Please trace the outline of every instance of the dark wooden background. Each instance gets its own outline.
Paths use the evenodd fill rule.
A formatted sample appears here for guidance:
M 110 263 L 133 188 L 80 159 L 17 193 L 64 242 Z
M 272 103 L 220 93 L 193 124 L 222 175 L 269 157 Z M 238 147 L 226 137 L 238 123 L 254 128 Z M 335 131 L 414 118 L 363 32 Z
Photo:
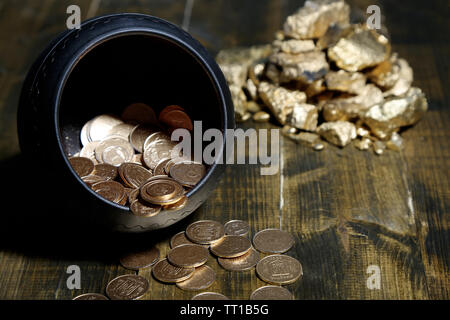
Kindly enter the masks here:
M 230 166 L 222 182 L 206 203 L 185 221 L 161 232 L 130 236 L 87 235 L 83 232 L 45 231 L 34 226 L 21 209 L 20 201 L 26 201 L 26 183 L 30 176 L 16 180 L 22 165 L 33 166 L 33 159 L 21 159 L 16 130 L 16 110 L 22 82 L 30 65 L 51 39 L 65 28 L 67 5 L 77 4 L 81 7 L 83 19 L 96 15 L 119 12 L 140 12 L 158 16 L 180 25 L 186 23 L 185 0 L 63 0 L 2 0 L 0 4 L 0 168 L 2 175 L 2 214 L 0 228 L 0 299 L 68 299 L 85 292 L 103 292 L 108 281 L 119 275 L 132 272 L 121 267 L 118 262 L 119 253 L 139 243 L 156 243 L 164 257 L 168 249 L 168 239 L 192 221 L 207 218 L 225 222 L 231 219 L 249 220 L 252 234 L 266 227 L 280 228 L 295 235 L 296 246 L 287 253 L 303 262 L 304 279 L 288 286 L 297 299 L 449 299 L 449 227 L 450 190 L 449 181 L 450 153 L 449 90 L 449 1 L 389 1 L 355 0 L 348 2 L 363 13 L 367 6 L 376 2 L 380 5 L 391 35 L 394 50 L 409 61 L 414 70 L 416 86 L 421 87 L 428 97 L 430 110 L 422 121 L 404 133 L 407 148 L 401 153 L 387 152 L 381 157 L 349 147 L 341 149 L 330 146 L 320 153 L 282 138 L 280 173 L 273 176 L 260 176 L 258 166 Z M 194 0 L 188 30 L 214 54 L 223 48 L 269 43 L 288 15 L 301 5 L 304 1 L 284 0 Z M 252 291 L 264 284 L 253 271 L 234 273 L 221 269 L 213 258 L 207 263 L 217 271 L 217 280 L 209 290 L 222 293 L 233 299 L 247 299 Z M 152 287 L 145 299 L 191 299 L 193 293 L 183 291 L 172 285 L 163 285 L 152 278 L 149 269 L 138 272 L 149 279 Z M 68 266 L 74 264 L 81 267 L 81 290 L 68 290 L 66 284 Z M 367 267 L 375 264 L 381 269 L 381 290 L 370 290 L 367 286 Z M 28 216 L 40 214 L 41 203 L 37 203 L 35 212 L 27 212 Z M 51 201 L 51 189 L 48 197 L 42 201 Z M 256 126 L 251 121 L 243 127 Z

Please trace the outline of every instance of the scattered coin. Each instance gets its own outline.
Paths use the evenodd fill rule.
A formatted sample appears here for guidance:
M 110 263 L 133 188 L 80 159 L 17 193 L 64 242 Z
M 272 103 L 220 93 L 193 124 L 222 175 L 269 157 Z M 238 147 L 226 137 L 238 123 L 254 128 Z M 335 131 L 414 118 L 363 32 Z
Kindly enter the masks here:
M 89 127 L 91 123 L 91 121 L 89 121 L 85 123 L 80 132 L 80 140 L 82 144 L 83 147 L 87 146 L 90 142 L 91 142 L 89 137 L 88 134 Z
M 234 258 L 218 258 L 218 263 L 225 269 L 231 271 L 244 271 L 249 270 L 256 266 L 260 259 L 259 253 L 252 248 L 248 252 L 241 256 Z
M 120 176 L 123 182 L 128 186 L 132 188 L 140 188 L 146 181 L 152 177 L 152 173 L 140 165 L 133 163 L 124 163 L 120 165 L 118 171 Z
M 169 140 L 162 140 L 158 143 L 152 143 L 144 150 L 143 154 L 143 158 L 145 165 L 153 170 L 159 162 L 163 160 L 172 158 L 172 151 L 176 144 Z
M 170 246 L 172 249 L 178 246 L 185 244 L 195 244 L 189 240 L 185 235 L 185 233 L 186 232 L 182 231 L 173 236 L 170 241 Z
M 210 248 L 213 254 L 219 257 L 226 258 L 233 258 L 241 256 L 248 252 L 251 248 L 251 244 L 250 240 L 245 237 L 241 236 L 229 235 L 225 235 L 222 239 L 212 244 Z
M 196 185 L 204 176 L 206 172 L 205 166 L 203 164 L 192 162 L 180 162 L 172 165 L 170 169 L 170 176 L 184 186 L 192 187 Z
M 110 136 L 100 141 L 95 149 L 95 155 L 97 160 L 101 163 L 106 162 L 117 166 L 124 162 L 129 162 L 133 159 L 134 152 L 133 148 L 127 140 L 120 136 Z
M 102 197 L 110 201 L 118 203 L 124 199 L 122 198 L 126 197 L 126 194 L 124 188 L 120 183 L 113 181 L 101 181 L 103 182 L 99 182 L 92 185 L 92 190 L 94 191 Z
M 185 268 L 177 267 L 169 263 L 167 259 L 163 259 L 158 262 L 153 266 L 152 271 L 153 276 L 158 280 L 163 282 L 170 283 L 174 283 L 183 281 L 187 279 L 193 275 L 195 268 Z
M 163 159 L 157 164 L 154 170 L 154 175 L 167 175 L 165 171 L 166 164 L 172 159 Z
M 171 140 L 169 136 L 165 133 L 160 131 L 156 131 L 149 135 L 145 140 L 143 146 L 143 150 L 149 149 L 148 148 L 152 145 L 158 145 L 162 143 L 170 142 Z
M 68 159 L 73 169 L 77 174 L 78 176 L 83 177 L 88 175 L 91 174 L 94 169 L 94 163 L 90 159 L 82 157 L 72 157 Z
M 159 115 L 159 119 L 158 119 L 161 123 L 161 118 L 164 118 L 165 114 L 170 111 L 174 110 L 178 110 L 185 111 L 183 108 L 177 105 L 169 105 L 162 110 Z
M 153 133 L 161 131 L 159 130 L 161 129 L 154 125 L 142 124 L 141 125 L 137 125 L 131 132 L 129 138 L 129 140 L 131 144 L 138 153 L 142 153 L 144 150 L 144 143 L 148 136 L 149 136 Z
M 224 229 L 223 225 L 218 222 L 210 220 L 202 220 L 193 223 L 188 226 L 186 230 L 186 234 L 187 238 L 195 243 L 202 244 L 210 244 L 215 242 L 221 239 L 224 235 Z
M 176 247 L 170 250 L 167 255 L 167 260 L 175 266 L 182 267 L 197 267 L 203 265 L 208 260 L 209 254 L 208 249 L 200 245 L 194 244 L 184 244 Z
M 267 229 L 257 232 L 253 239 L 253 244 L 256 249 L 261 252 L 266 253 L 283 253 L 289 250 L 293 246 L 294 242 L 294 238 L 288 233 L 284 231 L 277 229 Z
M 131 131 L 135 128 L 133 127 L 137 126 L 135 124 L 127 123 L 121 123 L 110 129 L 108 136 L 120 136 L 127 140 L 128 142 Z
M 98 162 L 95 156 L 95 149 L 97 146 L 99 142 L 98 141 L 90 142 L 89 141 L 85 143 L 79 154 L 80 157 L 83 157 L 88 158 L 94 162 L 95 164 L 98 163 Z
M 87 293 L 78 296 L 72 299 L 73 300 L 109 300 L 107 297 L 101 294 L 95 293 Z
M 227 222 L 224 226 L 225 234 L 228 235 L 235 235 L 244 236 L 248 235 L 249 231 L 249 226 L 247 222 L 240 220 L 232 220 Z
M 229 298 L 221 294 L 213 292 L 205 292 L 198 294 L 193 297 L 192 300 L 229 300 Z
M 106 293 L 111 300 L 133 300 L 137 299 L 141 297 L 148 291 L 149 287 L 149 283 L 147 279 L 141 276 L 132 274 L 130 275 L 123 275 L 116 278 L 109 282 L 106 289 Z
M 104 163 L 99 163 L 101 164 L 96 164 L 92 173 L 94 175 L 101 177 L 105 180 L 115 180 L 118 174 L 118 171 L 116 167 L 112 165 Z
M 182 128 L 186 129 L 190 131 L 193 130 L 193 125 L 192 121 L 188 115 L 183 111 L 179 110 L 170 110 L 159 116 L 159 118 L 160 122 L 164 123 L 170 127 L 178 128 Z
M 140 192 L 138 188 L 131 190 L 128 194 L 128 201 L 130 204 L 134 202 L 134 201 L 138 199 L 139 195 Z
M 146 201 L 153 204 L 164 205 L 169 205 L 178 202 L 184 195 L 184 190 L 182 186 L 177 182 L 167 177 L 163 177 L 156 179 L 147 181 L 140 189 L 140 196 Z
M 155 264 L 159 260 L 160 256 L 160 251 L 156 247 L 152 247 L 151 249 L 134 252 L 130 253 L 122 257 L 120 260 L 121 265 L 125 268 L 133 270 L 137 270 L 149 267 Z
M 271 255 L 267 256 L 260 260 L 256 266 L 256 271 L 259 277 L 264 281 L 273 284 L 289 284 L 294 282 L 298 280 L 303 274 L 302 267 L 299 261 L 289 256 L 285 255 Z
M 190 291 L 194 291 L 203 290 L 211 286 L 213 282 L 214 282 L 216 278 L 216 274 L 214 270 L 209 267 L 205 265 L 203 265 L 196 268 L 192 276 L 188 279 L 184 281 L 176 283 L 177 287 L 183 290 Z
M 291 292 L 287 289 L 283 287 L 270 285 L 271 286 L 265 286 L 257 289 L 251 294 L 250 299 L 251 300 L 293 300 L 294 298 Z
M 93 184 L 104 181 L 106 180 L 102 177 L 90 174 L 90 175 L 82 177 L 81 179 L 90 187 L 92 187 Z

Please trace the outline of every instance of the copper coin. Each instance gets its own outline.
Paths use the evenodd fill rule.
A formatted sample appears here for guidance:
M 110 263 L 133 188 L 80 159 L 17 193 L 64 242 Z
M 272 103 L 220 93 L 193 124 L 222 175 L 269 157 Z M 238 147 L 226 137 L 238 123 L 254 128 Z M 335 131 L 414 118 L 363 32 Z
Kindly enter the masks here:
M 138 199 L 140 191 L 137 187 L 136 189 L 134 189 L 128 193 L 128 201 L 130 204 L 134 202 L 134 201 Z
M 158 214 L 161 210 L 161 206 L 148 203 L 138 198 L 138 199 L 134 200 L 130 205 L 130 209 L 134 215 L 142 217 L 152 217 Z
M 143 153 L 144 147 L 143 149 L 144 143 L 148 136 L 149 136 L 153 133 L 161 131 L 160 130 L 160 128 L 154 125 L 148 125 L 140 124 L 142 125 L 138 125 L 131 131 L 130 135 L 129 140 L 134 149 L 139 153 Z
M 171 179 L 166 177 L 147 181 L 140 189 L 140 196 L 146 201 L 150 203 L 161 205 L 169 205 L 178 202 L 184 195 L 184 189 L 180 184 L 175 181 Z
M 99 182 L 92 185 L 92 190 L 93 190 L 102 197 L 110 201 L 118 203 L 119 202 L 123 199 L 126 195 L 124 188 L 120 183 L 113 181 L 101 181 L 103 182 Z
M 218 263 L 225 269 L 231 271 L 244 271 L 249 270 L 255 267 L 260 260 L 260 256 L 258 252 L 252 248 L 248 252 L 241 256 L 234 258 L 218 258 Z
M 232 220 L 227 222 L 224 226 L 226 236 L 227 235 L 233 235 L 246 236 L 249 232 L 249 225 L 247 222 L 240 220 Z
M 202 246 L 195 244 L 185 244 L 176 247 L 170 250 L 167 254 L 167 260 L 172 264 L 179 267 L 197 267 L 204 264 L 208 260 L 209 254 L 208 249 Z
M 173 236 L 170 241 L 170 246 L 172 249 L 178 246 L 185 244 L 195 244 L 185 237 L 185 233 L 186 232 L 182 231 Z
M 192 121 L 188 115 L 183 111 L 179 110 L 170 110 L 159 116 L 159 121 L 171 127 L 176 128 L 182 128 L 186 129 L 190 131 L 193 130 L 193 125 Z
M 285 255 L 271 255 L 265 257 L 259 261 L 256 267 L 256 271 L 259 277 L 264 281 L 273 284 L 277 284 L 281 285 L 288 284 L 292 283 L 296 281 L 302 276 L 303 272 L 302 267 L 299 261 L 289 256 Z
M 195 268 L 185 268 L 177 267 L 169 263 L 166 258 L 158 262 L 153 266 L 152 271 L 153 275 L 157 280 L 168 283 L 174 283 L 183 281 L 187 279 L 193 275 Z
M 185 196 L 183 196 L 180 200 L 175 203 L 168 205 L 163 206 L 163 209 L 167 211 L 172 211 L 179 210 L 185 207 L 188 201 L 188 198 Z
M 95 293 L 87 293 L 78 296 L 72 299 L 73 300 L 109 300 L 107 297 L 101 294 Z
M 163 159 L 157 164 L 154 170 L 154 175 L 167 175 L 165 171 L 166 164 L 171 160 L 169 159 Z
M 156 115 L 153 109 L 149 106 L 143 103 L 133 103 L 125 108 L 120 117 L 125 121 L 135 122 L 143 124 L 148 123 L 157 123 Z
M 117 177 L 118 173 L 118 171 L 116 167 L 112 165 L 104 163 L 100 164 L 95 165 L 94 170 L 92 174 L 101 177 L 105 180 L 113 180 Z
M 152 173 L 139 164 L 133 163 L 124 163 L 119 167 L 118 171 L 121 178 L 126 185 L 132 188 L 139 188 L 149 179 L 153 176 Z
M 104 181 L 106 180 L 102 177 L 101 177 L 94 175 L 90 174 L 92 175 L 90 175 L 83 177 L 82 178 L 83 182 L 84 182 L 90 187 L 92 187 L 93 184 Z
M 212 253 L 219 257 L 226 258 L 232 258 L 241 256 L 246 253 L 251 249 L 251 244 L 250 240 L 245 237 L 241 236 L 229 235 L 225 235 L 222 239 L 212 244 L 210 248 Z
M 68 159 L 73 169 L 77 174 L 78 176 L 83 177 L 88 175 L 92 173 L 94 169 L 94 165 L 93 161 L 88 158 L 82 157 L 72 157 Z
M 148 291 L 149 287 L 149 283 L 147 279 L 138 275 L 130 274 L 128 275 L 123 275 L 116 278 L 109 282 L 106 288 L 106 293 L 111 300 L 133 300 L 137 299 L 141 297 Z
M 294 239 L 292 235 L 284 231 L 277 229 L 265 229 L 255 234 L 253 238 L 253 243 L 255 248 L 259 251 L 265 253 L 283 253 L 289 250 L 294 244 Z
M 160 119 L 164 117 L 167 112 L 174 110 L 178 110 L 185 111 L 183 108 L 177 105 L 169 105 L 162 110 L 159 115 L 159 119 L 157 120 L 161 121 Z
M 260 287 L 253 292 L 250 297 L 250 300 L 293 300 L 294 298 L 291 292 L 287 289 L 283 287 L 279 286 L 276 286 L 270 285 L 268 286 Z
M 203 178 L 206 173 L 206 169 L 204 165 L 199 163 L 191 162 L 179 162 L 171 166 L 170 171 L 170 176 L 184 186 L 188 186 L 190 187 L 194 186 Z
M 122 257 L 120 260 L 121 265 L 125 268 L 133 270 L 137 270 L 149 267 L 155 264 L 159 260 L 160 256 L 160 252 L 155 246 L 147 250 L 138 251 L 130 253 Z
M 193 297 L 192 300 L 229 300 L 229 298 L 221 294 L 213 292 L 205 292 L 198 294 Z
M 202 244 L 210 244 L 215 242 L 221 239 L 224 235 L 224 229 L 223 225 L 218 222 L 210 220 L 202 220 L 193 223 L 188 226 L 186 230 L 186 234 L 187 238 L 195 243 Z
M 188 291 L 194 291 L 203 290 L 211 286 L 213 282 L 214 282 L 216 278 L 216 274 L 214 270 L 209 267 L 205 265 L 196 268 L 192 276 L 188 279 L 181 282 L 177 282 L 176 284 L 180 289 Z

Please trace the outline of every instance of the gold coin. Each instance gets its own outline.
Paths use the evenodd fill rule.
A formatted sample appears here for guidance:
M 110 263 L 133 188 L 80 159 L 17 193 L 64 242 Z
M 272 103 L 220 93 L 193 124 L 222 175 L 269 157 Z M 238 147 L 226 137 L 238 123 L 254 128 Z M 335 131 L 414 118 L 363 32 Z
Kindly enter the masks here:
M 192 276 L 188 279 L 181 282 L 177 282 L 176 284 L 180 289 L 188 291 L 194 291 L 203 290 L 211 286 L 213 282 L 214 282 L 216 278 L 216 274 L 214 270 L 209 267 L 205 265 L 196 268 Z
M 210 248 L 213 254 L 219 257 L 226 258 L 232 258 L 241 256 L 246 253 L 251 249 L 251 244 L 250 240 L 245 237 L 241 236 L 229 235 L 225 235 L 222 239 L 212 244 Z
M 149 287 L 149 283 L 147 279 L 141 276 L 133 274 L 128 274 L 117 277 L 109 282 L 106 288 L 106 293 L 111 300 L 133 300 L 137 299 L 141 297 L 148 291 Z
M 87 293 L 78 296 L 72 299 L 73 300 L 109 300 L 107 297 L 101 294 L 93 293 Z
M 204 264 L 208 260 L 209 254 L 208 249 L 202 246 L 195 244 L 183 244 L 172 249 L 168 252 L 167 257 L 168 261 L 175 266 L 182 267 L 197 267 Z
M 145 202 L 138 198 L 138 199 L 134 200 L 130 205 L 130 209 L 134 215 L 142 217 L 151 217 L 157 215 L 161 210 L 161 206 L 148 203 Z
M 193 223 L 188 226 L 186 230 L 186 234 L 187 238 L 195 243 L 202 244 L 210 244 L 215 242 L 221 239 L 224 235 L 224 229 L 223 225 L 218 222 L 210 220 L 202 220 Z
M 128 201 L 130 204 L 134 202 L 134 201 L 138 199 L 140 191 L 137 187 L 136 189 L 131 190 L 128 194 Z
M 185 196 L 183 196 L 180 200 L 175 203 L 168 205 L 163 206 L 163 209 L 167 211 L 172 211 L 179 210 L 185 207 L 188 201 L 188 198 Z
M 278 284 L 283 285 L 292 283 L 296 281 L 302 276 L 303 272 L 302 267 L 299 261 L 289 256 L 285 255 L 271 255 L 267 256 L 260 260 L 256 266 L 256 271 L 259 277 L 264 281 L 273 284 Z
M 120 262 L 123 267 L 129 269 L 133 270 L 137 270 L 149 267 L 155 264 L 159 260 L 160 256 L 160 252 L 155 246 L 147 250 L 143 250 L 130 253 L 121 257 Z
M 170 283 L 174 283 L 183 281 L 187 279 L 193 275 L 195 268 L 185 268 L 177 267 L 169 263 L 166 258 L 158 262 L 153 266 L 152 271 L 153 276 L 158 280 L 163 282 Z
M 101 181 L 103 182 L 99 182 L 92 185 L 92 190 L 93 190 L 102 197 L 110 201 L 118 203 L 123 199 L 126 195 L 124 188 L 120 183 L 113 181 Z
M 249 232 L 249 225 L 247 222 L 240 220 L 232 220 L 227 222 L 224 226 L 226 236 L 227 235 L 233 235 L 246 236 Z
M 269 286 L 260 287 L 253 292 L 250 297 L 250 300 L 292 300 L 295 298 L 294 297 L 290 291 L 284 287 L 278 286 L 269 285 Z
M 128 121 L 143 124 L 156 123 L 157 121 L 156 115 L 153 109 L 149 106 L 143 103 L 133 103 L 125 108 L 121 115 L 121 117 L 124 121 Z
M 153 133 L 161 131 L 160 130 L 160 128 L 154 125 L 142 124 L 141 125 L 134 126 L 136 127 L 131 131 L 129 138 L 129 140 L 134 149 L 139 153 L 142 153 L 144 149 L 143 150 L 144 143 L 148 136 L 149 136 Z
M 169 163 L 170 159 L 163 159 L 157 164 L 153 172 L 154 172 L 154 175 L 167 175 L 165 171 L 165 167 L 168 161 Z
M 118 171 L 116 167 L 112 165 L 104 163 L 103 164 L 99 164 L 95 165 L 94 170 L 92 174 L 101 177 L 105 180 L 113 180 L 117 177 L 118 173 Z
M 142 166 L 135 163 L 123 163 L 118 170 L 120 176 L 123 182 L 128 186 L 132 188 L 140 188 L 146 181 L 152 177 L 152 173 L 146 169 Z
M 82 157 L 72 157 L 68 159 L 73 169 L 77 174 L 78 176 L 82 177 L 87 176 L 93 172 L 94 168 L 94 163 L 90 159 Z
M 140 196 L 146 201 L 150 203 L 162 205 L 169 205 L 178 202 L 184 195 L 184 189 L 180 184 L 173 180 L 167 177 L 147 181 L 140 189 Z
M 172 249 L 178 246 L 185 244 L 195 244 L 185 237 L 185 233 L 186 232 L 182 231 L 173 236 L 170 241 L 170 246 Z
M 283 253 L 289 250 L 293 246 L 294 242 L 294 238 L 288 233 L 284 231 L 277 229 L 265 229 L 255 234 L 253 241 L 254 247 L 259 251 L 265 253 Z
M 218 258 L 218 263 L 225 269 L 231 271 L 245 271 L 254 268 L 259 261 L 260 260 L 260 256 L 258 252 L 252 248 L 248 252 L 241 256 L 234 258 Z
M 203 178 L 206 173 L 206 169 L 204 165 L 199 163 L 191 162 L 179 162 L 171 166 L 170 171 L 170 176 L 184 186 L 188 186 L 190 187 L 194 186 Z
M 229 298 L 221 294 L 213 292 L 204 292 L 199 294 L 198 294 L 193 297 L 192 296 L 192 300 L 229 300 Z

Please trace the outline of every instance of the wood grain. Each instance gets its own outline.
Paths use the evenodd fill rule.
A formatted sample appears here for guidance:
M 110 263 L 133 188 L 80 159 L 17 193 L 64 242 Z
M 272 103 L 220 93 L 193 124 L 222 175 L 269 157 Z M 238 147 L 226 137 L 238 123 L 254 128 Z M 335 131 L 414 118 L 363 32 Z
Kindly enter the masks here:
M 300 260 L 304 269 L 304 278 L 288 287 L 297 299 L 448 299 L 450 286 L 449 233 L 449 197 L 450 137 L 449 96 L 449 56 L 448 21 L 441 13 L 448 12 L 448 4 L 442 1 L 425 4 L 421 1 L 410 1 L 409 7 L 390 1 L 379 1 L 393 42 L 393 50 L 409 61 L 414 70 L 415 85 L 423 89 L 429 101 L 430 110 L 421 122 L 404 132 L 406 147 L 402 153 L 388 151 L 380 157 L 370 152 L 361 152 L 350 146 L 344 149 L 329 146 L 320 153 L 281 137 L 279 174 L 262 177 L 259 165 L 236 165 L 228 167 L 223 179 L 211 196 L 196 212 L 183 221 L 165 230 L 139 235 L 86 234 L 81 231 L 68 235 L 62 230 L 36 230 L 23 212 L 6 212 L 0 235 L 0 299 L 68 299 L 85 292 L 103 293 L 108 282 L 118 275 L 135 272 L 122 268 L 118 262 L 121 254 L 138 244 L 156 245 L 164 258 L 169 248 L 169 239 L 195 220 L 213 219 L 223 223 L 234 218 L 249 221 L 251 229 L 250 236 L 265 228 L 280 228 L 293 234 L 297 243 L 287 254 Z M 14 180 L 14 171 L 28 163 L 20 158 L 16 132 L 15 116 L 21 85 L 27 71 L 33 61 L 50 40 L 65 28 L 66 8 L 70 3 L 79 5 L 84 16 L 123 12 L 140 12 L 158 16 L 178 24 L 182 24 L 185 0 L 77 1 L 3 1 L 0 5 L 0 165 L 5 181 L 12 181 L 4 199 L 20 199 L 15 192 L 22 182 Z M 280 28 L 283 20 L 299 6 L 298 0 L 281 1 L 195 0 L 189 31 L 214 54 L 222 48 L 271 42 L 274 31 Z M 221 268 L 212 256 L 207 263 L 217 272 L 217 281 L 207 290 L 219 292 L 233 299 L 248 299 L 252 291 L 265 284 L 256 276 L 255 271 L 231 272 Z M 189 299 L 196 293 L 183 291 L 175 286 L 161 283 L 153 278 L 149 268 L 137 272 L 149 279 L 151 288 L 143 299 Z M 82 273 L 81 290 L 69 290 L 66 285 L 69 265 L 79 265 Z M 379 266 L 381 273 L 381 290 L 372 290 L 367 287 L 368 266 Z M 276 128 L 275 124 L 255 124 L 251 122 L 240 125 L 244 128 Z M 354 0 L 349 4 L 362 10 L 374 1 Z

